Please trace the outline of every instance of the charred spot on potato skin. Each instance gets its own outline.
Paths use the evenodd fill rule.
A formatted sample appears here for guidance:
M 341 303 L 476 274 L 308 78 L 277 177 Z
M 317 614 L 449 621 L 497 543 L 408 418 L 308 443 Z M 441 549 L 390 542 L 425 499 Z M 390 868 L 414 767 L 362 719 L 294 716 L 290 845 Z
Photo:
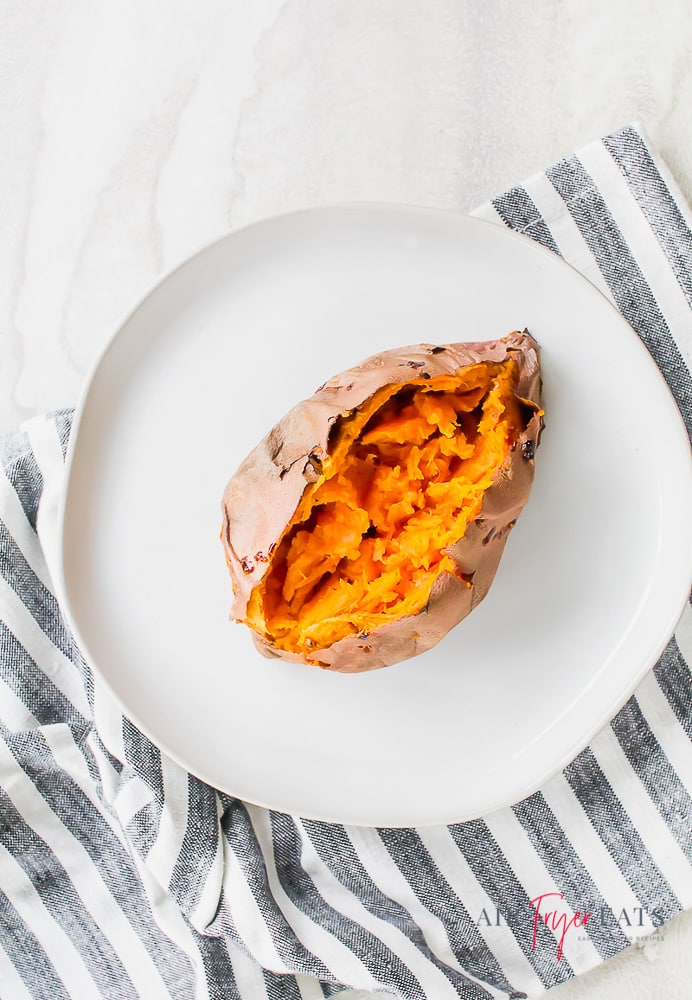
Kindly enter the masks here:
M 430 353 L 434 355 L 436 355 L 442 353 L 446 351 L 446 348 L 441 346 L 433 346 L 431 349 Z
M 425 380 L 430 380 L 432 376 L 429 372 L 422 372 L 421 377 Z
M 521 448 L 522 452 L 522 458 L 526 461 L 532 461 L 535 456 L 535 442 L 532 440 L 528 440 L 522 444 Z
M 255 561 L 258 562 L 267 563 L 269 560 L 269 556 L 260 550 L 255 553 Z
M 424 361 L 418 361 L 410 360 L 404 363 L 406 366 L 413 369 L 423 367 L 425 363 Z
M 496 532 L 493 526 L 483 539 L 481 544 L 486 545 L 491 541 L 494 536 Z
M 241 568 L 244 574 L 250 574 L 254 572 L 255 568 L 253 561 L 247 557 L 243 557 L 240 561 Z
M 308 457 L 303 468 L 303 476 L 310 482 L 316 482 L 319 478 L 322 472 L 322 462 L 318 455 L 314 452 L 311 452 Z
M 303 468 L 303 474 L 305 475 L 313 463 L 319 463 L 321 472 L 321 460 L 318 453 L 323 451 L 317 444 L 308 454 L 306 463 Z M 288 473 L 306 455 L 303 454 L 279 470 L 279 479 L 282 480 Z M 313 479 L 309 481 L 315 481 L 319 476 L 318 472 Z

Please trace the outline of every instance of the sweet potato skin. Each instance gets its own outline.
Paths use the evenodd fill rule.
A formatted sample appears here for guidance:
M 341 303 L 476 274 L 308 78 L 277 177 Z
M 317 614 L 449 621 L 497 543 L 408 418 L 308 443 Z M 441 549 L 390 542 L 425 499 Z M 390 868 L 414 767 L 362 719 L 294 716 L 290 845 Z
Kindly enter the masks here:
M 221 537 L 234 591 L 231 617 L 243 622 L 251 593 L 270 569 L 272 553 L 291 523 L 306 486 L 317 479 L 321 460 L 326 456 L 331 428 L 340 416 L 357 409 L 381 387 L 405 384 L 422 377 L 450 374 L 478 362 L 501 362 L 513 357 L 518 367 L 517 397 L 526 405 L 526 423 L 484 497 L 480 516 L 468 525 L 464 537 L 446 550 L 455 563 L 458 575 L 443 571 L 434 583 L 426 606 L 416 614 L 402 617 L 365 635 L 352 635 L 314 653 L 311 658 L 275 648 L 262 635 L 252 632 L 257 649 L 265 656 L 310 663 L 335 671 L 355 673 L 391 665 L 430 649 L 475 608 L 490 590 L 509 532 L 528 499 L 534 475 L 534 460 L 542 426 L 539 346 L 528 332 L 516 332 L 500 340 L 442 345 L 423 344 L 382 352 L 329 380 L 310 397 L 294 406 L 244 460 L 226 487 L 222 501 L 223 520 Z

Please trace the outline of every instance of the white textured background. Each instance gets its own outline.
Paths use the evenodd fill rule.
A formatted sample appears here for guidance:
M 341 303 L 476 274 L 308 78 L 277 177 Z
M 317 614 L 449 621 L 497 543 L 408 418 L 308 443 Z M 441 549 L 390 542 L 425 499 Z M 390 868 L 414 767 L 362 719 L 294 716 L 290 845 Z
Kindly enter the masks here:
M 228 228 L 277 211 L 314 204 L 357 199 L 409 202 L 467 210 L 601 134 L 638 119 L 666 158 L 688 198 L 692 199 L 692 6 L 688 0 L 424 0 L 124 0 L 108 4 L 94 0 L 0 0 L 0 429 L 10 428 L 35 412 L 76 403 L 87 372 L 120 318 L 159 275 Z M 584 978 L 551 991 L 551 1000 L 688 1000 L 692 995 L 692 917 L 689 913 L 664 928 L 656 942 L 632 949 Z

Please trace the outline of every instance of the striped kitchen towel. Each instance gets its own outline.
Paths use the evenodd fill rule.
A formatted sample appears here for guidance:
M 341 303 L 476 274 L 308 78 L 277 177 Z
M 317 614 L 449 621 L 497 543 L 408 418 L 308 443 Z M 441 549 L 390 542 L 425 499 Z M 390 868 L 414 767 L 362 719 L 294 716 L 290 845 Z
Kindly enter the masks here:
M 241 998 L 245 1000 L 317 1000 L 353 989 L 428 1000 L 532 997 L 597 965 L 692 905 L 692 614 L 690 606 L 657 665 L 618 715 L 567 768 L 526 800 L 473 822 L 425 829 L 370 829 L 332 825 L 269 811 L 222 795 L 170 761 L 124 717 L 80 655 L 54 595 L 50 571 L 70 414 L 68 410 L 29 422 L 22 433 L 4 439 L 0 518 L 0 994 L 1 998 Z M 481 208 L 476 214 L 524 233 L 566 258 L 614 302 L 645 343 L 663 373 L 692 433 L 692 218 L 672 179 L 638 130 L 630 126 L 590 146 Z

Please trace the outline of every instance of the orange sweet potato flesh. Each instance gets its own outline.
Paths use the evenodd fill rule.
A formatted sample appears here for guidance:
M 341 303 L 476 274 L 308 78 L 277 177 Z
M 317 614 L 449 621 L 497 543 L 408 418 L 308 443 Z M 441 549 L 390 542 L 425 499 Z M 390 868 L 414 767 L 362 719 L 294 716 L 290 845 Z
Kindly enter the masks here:
M 500 341 L 466 345 L 422 345 L 376 356 L 327 384 L 326 391 L 343 403 L 337 412 L 321 412 L 323 389 L 288 415 L 252 453 L 229 484 L 224 497 L 224 543 L 236 595 L 233 615 L 250 627 L 261 653 L 350 672 L 388 665 L 432 646 L 487 593 L 509 530 L 528 497 L 541 419 L 537 344 L 526 332 Z M 298 421 L 305 436 L 306 409 L 312 401 L 315 420 L 327 420 L 321 438 L 289 464 L 273 463 L 279 474 L 265 479 L 263 494 L 254 489 L 245 517 L 252 517 L 255 504 L 269 505 L 284 481 L 296 500 L 289 517 L 280 525 L 269 508 L 258 516 L 256 533 L 238 526 L 243 489 L 256 484 L 257 473 Z M 354 405 L 348 398 L 360 376 L 367 394 Z M 247 538 L 254 538 L 246 553 L 237 551 Z M 296 472 L 303 477 L 297 495 Z M 382 383 L 370 393 L 374 377 Z

